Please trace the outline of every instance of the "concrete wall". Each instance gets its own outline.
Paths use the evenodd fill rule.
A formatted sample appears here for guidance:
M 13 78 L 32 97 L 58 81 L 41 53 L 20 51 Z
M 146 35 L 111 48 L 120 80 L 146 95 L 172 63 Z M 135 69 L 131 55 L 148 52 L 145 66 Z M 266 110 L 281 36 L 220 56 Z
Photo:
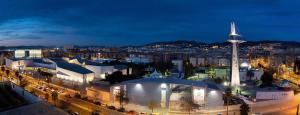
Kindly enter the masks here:
M 135 83 L 131 84 L 127 84 L 125 85 L 126 89 L 126 92 L 129 99 L 129 103 L 135 104 L 148 107 L 149 102 L 153 101 L 157 103 L 159 105 L 164 105 L 161 102 L 162 97 L 161 92 L 162 88 L 161 87 L 161 83 L 150 83 L 138 84 Z M 204 99 L 204 100 L 206 107 L 223 106 L 223 95 L 221 91 L 210 89 L 204 88 L 200 88 L 205 90 Z M 166 107 L 172 106 L 173 109 L 178 108 L 176 103 L 180 103 L 180 99 L 181 93 L 185 93 L 184 92 L 175 92 L 171 93 L 170 85 L 172 87 L 178 86 L 189 87 L 191 86 L 172 84 L 167 84 L 166 92 L 166 99 L 165 103 Z M 111 87 L 111 94 L 114 95 L 113 91 Z M 114 96 L 111 96 L 112 100 L 114 100 Z M 118 104 L 118 102 L 114 101 L 112 102 Z M 192 95 L 193 93 L 189 94 Z
M 207 89 L 206 91 L 206 95 L 207 105 L 205 106 L 209 107 L 222 106 L 223 106 L 224 102 L 223 99 L 223 95 L 221 91 L 219 91 L 211 89 Z
M 147 83 L 145 84 L 130 84 L 126 85 L 127 93 L 128 97 L 130 102 L 133 103 L 141 105 L 146 106 L 152 101 L 157 102 L 155 103 L 160 104 L 161 98 L 161 91 L 160 84 L 157 84 Z
M 40 101 L 41 101 L 39 98 L 26 91 L 22 88 L 16 85 L 16 84 L 12 84 L 15 86 L 13 86 L 13 90 L 21 96 L 25 98 L 23 99 L 26 99 L 28 102 L 33 103 Z
M 112 66 L 97 66 L 89 65 L 85 65 L 85 68 L 90 70 L 94 72 L 95 74 L 95 78 L 104 79 L 105 79 L 105 73 L 112 74 L 110 73 L 114 73 L 113 72 L 114 67 Z
M 257 91 L 256 94 L 256 99 L 271 100 L 277 100 L 286 99 L 294 96 L 294 91 L 290 90 L 292 91 Z

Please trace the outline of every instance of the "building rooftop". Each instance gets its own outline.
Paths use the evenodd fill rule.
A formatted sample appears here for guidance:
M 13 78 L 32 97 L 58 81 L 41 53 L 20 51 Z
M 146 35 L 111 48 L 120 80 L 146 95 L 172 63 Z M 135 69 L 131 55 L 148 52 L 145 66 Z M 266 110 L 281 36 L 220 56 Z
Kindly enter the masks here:
M 121 64 L 117 65 L 114 65 L 115 69 L 122 70 L 123 69 L 127 69 L 128 66 Z
M 216 84 L 203 82 L 199 81 L 195 81 L 180 79 L 175 78 L 171 77 L 167 77 L 169 78 L 145 78 L 132 80 L 121 82 L 120 85 L 128 84 L 132 84 L 141 83 L 141 84 L 146 83 L 161 83 L 178 84 L 187 85 L 201 87 L 207 87 L 211 89 L 220 90 L 220 89 Z
M 100 66 L 112 66 L 112 65 L 100 63 L 87 60 L 86 60 L 83 62 L 87 65 Z
M 58 67 L 72 71 L 83 74 L 86 74 L 93 73 L 93 72 L 85 68 L 75 64 L 71 64 L 65 61 L 61 60 L 53 59 L 53 60 L 56 64 Z

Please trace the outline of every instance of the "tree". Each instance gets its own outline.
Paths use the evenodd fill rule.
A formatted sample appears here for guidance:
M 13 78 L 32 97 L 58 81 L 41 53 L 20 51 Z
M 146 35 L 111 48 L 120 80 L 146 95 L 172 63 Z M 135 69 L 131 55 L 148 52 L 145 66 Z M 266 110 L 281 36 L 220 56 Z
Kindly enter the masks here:
M 169 62 L 156 62 L 158 63 L 153 63 L 153 67 L 159 71 L 163 73 L 169 72 L 167 71 L 170 70 L 174 67 L 173 63 Z
M 6 69 L 5 72 L 7 78 L 9 78 L 10 70 Z
M 8 80 L 12 82 L 10 82 L 11 87 L 13 87 L 12 79 L 10 77 L 10 70 L 6 69 L 5 72 Z
M 265 70 L 262 76 L 261 77 L 262 85 L 261 83 L 260 87 L 271 86 L 272 86 L 273 80 L 273 73 L 270 72 L 272 71 Z
M 21 87 L 25 89 L 25 87 L 29 85 L 29 82 L 25 79 L 21 79 L 20 83 L 20 87 Z
M 3 66 L 1 66 L 1 72 L 5 72 L 5 67 Z
M 23 76 L 18 74 L 15 74 L 17 79 L 18 79 L 18 84 L 21 85 L 21 82 L 23 78 Z
M 188 88 L 187 87 L 186 92 L 184 96 L 180 98 L 181 103 L 182 102 L 184 110 L 188 111 L 189 115 L 191 114 L 191 110 L 192 112 L 195 108 L 199 107 L 199 105 L 195 103 L 194 103 L 192 95 L 192 88 Z
M 121 71 L 115 71 L 117 72 L 113 72 L 110 76 L 109 74 L 106 78 L 107 82 L 108 81 L 111 83 L 116 83 L 121 82 L 123 78 L 125 78 L 122 73 Z
M 49 94 L 47 93 L 46 92 L 44 96 L 46 101 L 48 101 L 49 98 Z
M 209 77 L 214 78 L 216 75 L 215 67 L 211 66 L 209 66 L 208 71 L 205 73 L 207 73 Z
M 185 61 L 184 64 L 184 68 L 185 78 L 187 78 L 194 75 L 195 72 L 194 69 L 193 65 L 188 61 Z
M 5 71 L 5 67 L 3 66 L 1 66 L 1 72 L 4 73 Z M 0 75 L 1 79 L 2 82 L 3 80 L 3 75 L 4 74 Z
M 130 80 L 138 78 L 137 77 L 133 75 L 123 75 L 121 71 L 117 71 L 115 72 L 114 72 L 110 75 L 106 76 L 106 79 L 104 79 L 112 84 L 117 83 L 119 83 L 123 81 Z
M 54 75 L 48 72 L 41 71 L 40 74 L 45 77 L 46 77 L 46 82 L 49 84 L 50 83 L 53 76 Z
M 225 94 L 224 97 L 226 101 L 225 104 L 226 102 L 226 107 L 227 115 L 228 115 L 229 110 L 228 112 L 229 102 L 232 97 L 232 89 L 229 87 L 228 86 L 225 90 Z
M 155 109 L 158 105 L 157 102 L 156 102 L 152 100 L 148 103 L 148 108 L 151 109 L 151 110 L 153 114 L 154 107 Z
M 121 88 L 119 92 L 117 93 L 116 98 L 118 102 L 119 100 L 120 107 L 123 108 L 124 103 L 128 103 L 129 100 L 127 96 L 126 95 L 125 90 Z
M 53 91 L 51 95 L 52 99 L 54 103 L 55 106 L 56 104 L 57 99 L 58 101 L 58 93 L 55 91 Z
M 250 79 L 248 80 L 252 80 L 252 79 L 254 76 L 254 72 L 252 70 L 248 70 L 246 74 L 246 76 Z
M 248 113 L 250 109 L 248 105 L 249 104 L 247 104 L 244 102 L 243 102 L 240 107 L 240 114 L 243 115 L 248 115 Z

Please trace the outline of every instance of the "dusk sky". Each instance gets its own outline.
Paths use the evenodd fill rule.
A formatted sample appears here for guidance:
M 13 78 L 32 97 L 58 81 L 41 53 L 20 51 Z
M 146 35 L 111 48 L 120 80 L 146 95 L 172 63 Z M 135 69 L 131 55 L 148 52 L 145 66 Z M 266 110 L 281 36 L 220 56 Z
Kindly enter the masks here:
M 300 0 L 1 0 L 0 7 L 0 45 L 62 45 L 66 44 L 85 45 L 102 45 L 109 46 L 136 45 L 159 41 L 186 40 L 193 40 L 201 42 L 222 42 L 227 40 L 230 29 L 230 22 L 235 20 L 239 33 L 243 36 L 245 40 L 273 40 L 300 41 Z

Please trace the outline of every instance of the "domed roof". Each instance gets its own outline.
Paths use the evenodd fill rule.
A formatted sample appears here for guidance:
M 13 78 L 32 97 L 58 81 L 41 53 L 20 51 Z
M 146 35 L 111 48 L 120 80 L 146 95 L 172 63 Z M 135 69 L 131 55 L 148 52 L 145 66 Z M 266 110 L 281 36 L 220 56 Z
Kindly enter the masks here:
M 155 71 L 150 74 L 149 77 L 152 78 L 162 78 L 162 74 L 160 73 L 155 70 Z

